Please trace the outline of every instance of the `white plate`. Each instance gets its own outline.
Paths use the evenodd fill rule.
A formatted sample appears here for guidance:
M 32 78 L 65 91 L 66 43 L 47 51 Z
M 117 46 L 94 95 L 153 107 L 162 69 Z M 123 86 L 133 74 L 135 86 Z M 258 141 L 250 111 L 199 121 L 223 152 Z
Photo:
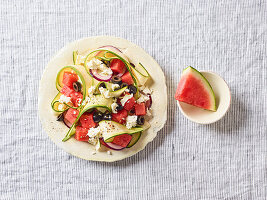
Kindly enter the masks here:
M 217 110 L 216 112 L 205 110 L 185 103 L 177 101 L 177 103 L 180 109 L 184 116 L 185 116 L 190 120 L 197 123 L 202 124 L 210 124 L 215 122 L 221 119 L 226 113 L 230 106 L 231 99 L 231 95 L 230 90 L 228 86 L 224 80 L 218 75 L 212 72 L 201 72 L 203 76 L 207 79 L 212 87 L 215 94 Z

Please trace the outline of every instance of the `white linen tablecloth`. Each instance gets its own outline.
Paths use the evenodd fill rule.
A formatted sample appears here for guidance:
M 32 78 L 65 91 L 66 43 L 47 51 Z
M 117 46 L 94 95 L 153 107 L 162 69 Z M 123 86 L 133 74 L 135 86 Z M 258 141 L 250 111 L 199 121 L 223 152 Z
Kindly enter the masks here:
M 0 45 L 1 53 L 0 82 L 0 169 L 1 173 L 0 184 L 0 199 L 136 199 L 224 199 L 231 200 L 240 199 L 244 200 L 267 199 L 267 2 L 262 0 L 216 1 L 211 0 L 193 1 L 158 1 L 101 1 L 97 0 L 85 1 L 14 1 L 0 0 Z M 69 42 L 80 38 L 96 35 L 111 35 L 126 38 L 142 47 L 158 61 L 166 76 L 169 97 L 168 118 L 166 125 L 153 142 L 148 144 L 145 150 L 130 158 L 114 163 L 101 163 L 86 161 L 69 155 L 52 143 L 42 128 L 37 113 L 38 91 L 39 81 L 46 64 L 57 51 Z M 229 85 L 232 93 L 232 104 L 228 113 L 221 121 L 210 125 L 201 125 L 190 122 L 179 112 L 174 96 L 175 91 L 182 69 L 190 65 L 200 70 L 214 71 L 223 77 Z

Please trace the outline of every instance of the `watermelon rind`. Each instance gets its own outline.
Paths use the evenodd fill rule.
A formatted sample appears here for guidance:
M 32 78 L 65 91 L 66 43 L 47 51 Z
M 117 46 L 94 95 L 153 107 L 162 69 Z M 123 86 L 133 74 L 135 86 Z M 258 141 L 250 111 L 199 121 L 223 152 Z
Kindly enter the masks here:
M 217 110 L 216 105 L 215 95 L 213 90 L 212 87 L 208 81 L 201 73 L 202 72 L 200 72 L 191 66 L 188 67 L 183 70 L 182 76 L 188 74 L 186 73 L 190 73 L 194 74 L 195 77 L 201 80 L 204 86 L 208 93 L 210 98 L 211 104 L 210 108 L 207 110 L 215 111 Z

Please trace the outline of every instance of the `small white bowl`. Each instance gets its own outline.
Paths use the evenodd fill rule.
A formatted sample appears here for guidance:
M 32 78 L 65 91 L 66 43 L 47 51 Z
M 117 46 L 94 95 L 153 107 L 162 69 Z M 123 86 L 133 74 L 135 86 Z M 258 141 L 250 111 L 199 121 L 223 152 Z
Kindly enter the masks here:
M 228 86 L 224 80 L 218 75 L 212 72 L 207 72 L 205 71 L 200 73 L 207 79 L 212 87 L 215 94 L 215 95 L 217 110 L 216 112 L 205 110 L 185 103 L 177 101 L 180 110 L 183 114 L 185 116 L 190 120 L 197 123 L 202 124 L 210 124 L 215 122 L 219 120 L 225 115 L 228 110 L 230 106 L 231 99 L 231 95 L 230 90 Z

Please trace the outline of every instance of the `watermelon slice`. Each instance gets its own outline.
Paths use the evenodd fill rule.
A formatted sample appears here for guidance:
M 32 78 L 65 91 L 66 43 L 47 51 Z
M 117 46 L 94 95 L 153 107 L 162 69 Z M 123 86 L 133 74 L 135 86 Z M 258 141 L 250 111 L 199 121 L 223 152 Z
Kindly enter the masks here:
M 132 77 L 130 73 L 128 72 L 126 72 L 121 78 L 122 82 L 127 83 L 129 85 L 133 84 L 134 82 Z
M 207 110 L 216 111 L 216 107 L 215 96 L 213 90 L 211 86 L 205 77 L 198 71 L 192 67 L 186 67 L 188 68 L 184 69 L 179 83 L 176 91 L 175 98 L 176 100 L 202 108 Z

